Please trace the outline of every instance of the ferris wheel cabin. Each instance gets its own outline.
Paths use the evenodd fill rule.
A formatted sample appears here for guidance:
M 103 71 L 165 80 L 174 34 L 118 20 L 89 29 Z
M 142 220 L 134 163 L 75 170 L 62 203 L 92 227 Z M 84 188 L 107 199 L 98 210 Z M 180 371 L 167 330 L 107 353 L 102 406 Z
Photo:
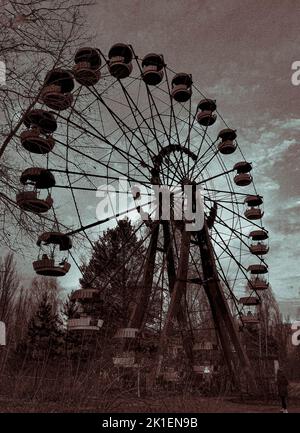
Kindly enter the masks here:
M 24 185 L 24 190 L 18 193 L 16 197 L 16 201 L 19 207 L 23 210 L 35 213 L 45 213 L 51 208 L 53 204 L 53 200 L 49 192 L 46 198 L 40 197 L 40 189 L 48 189 L 52 188 L 55 184 L 55 179 L 53 175 L 49 170 L 36 167 L 25 169 L 20 178 L 20 182 Z
M 259 298 L 254 296 L 249 296 L 247 297 L 243 297 L 239 299 L 239 303 L 243 305 L 244 306 L 255 306 L 260 305 L 261 302 Z
M 113 363 L 115 367 L 126 368 L 131 368 L 135 366 L 136 359 L 136 355 L 134 351 L 125 351 L 123 352 L 116 355 L 118 356 L 113 357 Z
M 211 99 L 204 99 L 199 102 L 199 103 L 197 107 L 197 120 L 199 124 L 206 127 L 210 126 L 214 124 L 217 118 L 217 115 L 213 112 L 215 111 L 217 107 L 216 105 L 216 101 Z
M 239 299 L 239 303 L 243 305 L 245 311 L 241 314 L 241 320 L 243 324 L 248 325 L 258 324 L 260 323 L 259 316 L 257 309 L 261 303 L 260 299 L 258 297 L 252 296 L 248 296 L 250 297 L 243 297 Z
M 267 240 L 268 238 L 268 234 L 266 231 L 262 230 L 256 230 L 251 232 L 250 231 L 249 238 L 250 238 L 252 242 L 249 248 L 251 253 L 258 256 L 265 255 L 268 253 L 269 249 L 268 243 L 262 242 Z
M 241 162 L 236 163 L 233 168 L 237 172 L 234 178 L 234 181 L 237 186 L 241 186 L 241 187 L 250 185 L 252 182 L 252 176 L 249 174 L 252 169 L 252 165 L 249 163 L 245 161 L 241 161 Z
M 177 73 L 173 78 L 171 84 L 172 89 L 171 91 L 171 95 L 174 100 L 180 103 L 183 103 L 187 101 L 191 98 L 192 92 L 192 78 L 191 74 L 183 73 Z
M 268 269 L 266 265 L 264 264 L 253 264 L 248 267 L 248 272 L 249 272 L 253 275 L 257 275 L 264 274 L 268 273 Z
M 221 154 L 225 154 L 226 155 L 231 154 L 235 151 L 237 146 L 235 142 L 237 135 L 235 130 L 228 128 L 221 130 L 218 135 L 218 136 L 221 140 L 218 145 L 218 149 Z
M 92 86 L 96 84 L 100 80 L 101 76 L 100 70 L 101 64 L 101 56 L 99 50 L 95 48 L 85 47 L 76 51 L 75 58 L 75 65 L 73 68 L 73 73 L 75 78 L 78 83 L 84 86 Z
M 259 277 L 255 277 L 257 278 L 251 278 L 248 284 L 250 290 L 261 291 L 267 290 L 269 288 L 269 284 L 267 280 L 263 278 Z
M 263 199 L 261 196 L 255 195 L 249 195 L 245 197 L 244 203 L 246 207 L 244 214 L 245 217 L 250 220 L 256 220 L 261 219 L 264 213 L 260 207 L 263 203 Z
M 128 339 L 132 339 L 136 338 L 137 334 L 139 330 L 138 328 L 119 328 L 114 336 L 114 338 Z
M 71 107 L 73 100 L 73 96 L 71 92 L 74 88 L 74 81 L 73 76 L 71 72 L 67 70 L 58 69 L 54 69 L 47 74 L 45 79 L 43 88 L 41 92 L 40 98 L 43 103 L 51 109 L 61 111 Z
M 67 323 L 67 327 L 68 331 L 98 331 L 102 328 L 104 321 L 98 317 L 97 310 L 97 306 L 101 305 L 102 299 L 100 290 L 94 288 L 84 287 L 86 288 L 79 289 L 72 293 L 70 300 L 75 306 L 75 312 L 74 316 L 69 318 Z
M 69 270 L 71 266 L 68 262 L 66 257 L 56 262 L 56 250 L 58 246 L 60 251 L 68 251 L 72 246 L 71 238 L 67 235 L 59 232 L 46 232 L 38 237 L 37 246 L 41 247 L 40 248 L 40 252 L 37 260 L 33 262 L 33 267 L 35 271 L 38 275 L 51 276 L 59 277 L 60 276 L 64 276 Z M 45 253 L 44 250 L 49 251 L 49 253 Z M 50 254 L 50 257 L 47 255 Z
M 26 130 L 21 133 L 20 137 L 22 146 L 28 151 L 32 153 L 41 154 L 46 154 L 52 151 L 55 144 L 55 140 L 50 136 L 46 137 L 42 136 L 41 132 L 40 132 L 39 128 L 33 127 L 29 130 Z
M 23 131 L 20 136 L 22 146 L 28 151 L 32 153 L 40 154 L 44 154 L 48 153 L 53 149 L 55 142 L 51 135 L 57 128 L 57 123 L 53 113 L 44 110 L 38 109 L 34 109 L 27 114 L 24 119 L 24 123 L 28 130 Z
M 56 131 L 57 127 L 57 122 L 55 117 L 53 113 L 42 109 L 33 109 L 24 117 L 24 123 L 27 128 L 35 127 L 40 129 L 41 133 L 46 134 L 52 134 Z
M 128 77 L 131 73 L 133 68 L 132 63 L 132 57 L 133 57 L 131 48 L 127 45 L 122 43 L 117 43 L 110 48 L 108 55 L 109 58 L 108 63 L 108 68 L 111 75 L 118 79 L 123 79 Z
M 164 74 L 164 61 L 163 56 L 158 54 L 150 53 L 145 56 L 142 61 L 142 78 L 144 82 L 148 85 L 158 85 L 162 81 Z

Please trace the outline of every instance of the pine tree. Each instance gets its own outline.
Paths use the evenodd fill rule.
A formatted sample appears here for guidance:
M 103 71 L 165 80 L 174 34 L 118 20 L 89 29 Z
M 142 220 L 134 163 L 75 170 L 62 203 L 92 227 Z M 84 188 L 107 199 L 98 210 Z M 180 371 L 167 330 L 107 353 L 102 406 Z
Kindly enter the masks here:
M 76 317 L 76 316 L 78 309 L 77 305 L 72 301 L 71 300 L 72 294 L 75 292 L 73 291 L 69 294 L 68 294 L 66 299 L 62 306 L 62 307 L 61 311 L 63 316 L 66 321 L 72 318 Z
M 65 352 L 66 356 L 72 359 L 77 359 L 78 357 L 82 357 L 83 350 L 83 346 L 85 342 L 85 334 L 80 333 L 76 332 L 70 332 L 66 331 L 64 335 Z M 62 307 L 61 311 L 63 319 L 66 324 L 69 319 L 76 318 L 80 317 L 78 310 L 78 305 L 71 300 L 73 290 L 67 297 Z
M 91 286 L 100 290 L 102 294 L 101 317 L 106 324 L 109 323 L 118 327 L 126 326 L 128 322 L 132 305 L 135 299 L 144 259 L 145 253 L 145 248 L 141 246 L 141 242 L 136 236 L 134 227 L 128 219 L 118 221 L 117 226 L 112 229 L 108 229 L 99 240 L 95 243 L 90 261 L 82 266 L 83 277 L 81 280 L 82 287 Z
M 46 292 L 43 296 L 36 312 L 31 319 L 28 326 L 27 346 L 33 358 L 39 358 L 52 357 L 58 354 L 60 349 L 62 332 L 60 328 L 60 320 L 57 313 L 53 311 L 53 307 L 49 301 Z

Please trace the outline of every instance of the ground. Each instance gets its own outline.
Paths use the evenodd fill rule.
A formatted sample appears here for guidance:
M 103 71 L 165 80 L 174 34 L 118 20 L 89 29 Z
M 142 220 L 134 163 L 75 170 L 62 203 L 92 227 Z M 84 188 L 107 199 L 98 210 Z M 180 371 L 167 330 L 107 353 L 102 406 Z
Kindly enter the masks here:
M 162 396 L 158 398 L 128 398 L 125 400 L 118 397 L 104 402 L 91 400 L 83 405 L 79 403 L 75 404 L 65 402 L 64 404 L 53 402 L 43 402 L 20 400 L 12 400 L 4 399 L 0 400 L 0 413 L 9 412 L 13 413 L 22 412 L 41 412 L 45 413 L 72 412 L 97 412 L 148 413 L 161 413 L 165 412 L 174 413 L 186 412 L 201 413 L 278 413 L 280 409 L 279 403 L 273 401 L 269 403 L 256 401 L 254 402 L 243 402 L 237 401 L 231 398 L 213 397 L 204 398 L 194 397 Z M 289 413 L 300 413 L 300 401 L 291 401 L 289 405 Z

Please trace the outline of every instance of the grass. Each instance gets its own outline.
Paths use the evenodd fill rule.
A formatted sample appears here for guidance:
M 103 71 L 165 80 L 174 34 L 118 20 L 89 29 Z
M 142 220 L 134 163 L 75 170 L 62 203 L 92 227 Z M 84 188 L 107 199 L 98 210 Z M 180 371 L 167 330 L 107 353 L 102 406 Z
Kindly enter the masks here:
M 68 413 L 88 412 L 109 413 L 109 412 L 132 413 L 184 413 L 188 412 L 197 413 L 278 413 L 280 409 L 279 403 L 275 402 L 268 403 L 255 401 L 249 402 L 242 402 L 234 401 L 230 398 L 212 397 L 174 396 L 164 396 L 145 398 L 140 398 L 130 397 L 124 398 L 116 396 L 110 406 L 100 400 L 93 397 L 86 399 L 84 406 L 73 402 L 64 402 L 64 405 L 58 402 L 43 402 L 35 400 L 17 399 L 8 400 L 0 397 L 0 413 L 53 413 L 70 412 Z M 292 401 L 289 407 L 289 412 L 294 413 L 300 413 L 300 402 Z

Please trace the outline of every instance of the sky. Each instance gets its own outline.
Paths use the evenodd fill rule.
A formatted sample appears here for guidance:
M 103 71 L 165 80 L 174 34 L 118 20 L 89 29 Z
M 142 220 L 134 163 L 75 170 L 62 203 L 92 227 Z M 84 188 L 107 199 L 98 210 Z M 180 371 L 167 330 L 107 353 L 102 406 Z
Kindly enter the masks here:
M 194 82 L 204 93 L 217 100 L 218 108 L 227 122 L 237 129 L 239 143 L 247 160 L 252 162 L 256 189 L 264 198 L 264 225 L 270 235 L 270 250 L 268 256 L 270 282 L 278 299 L 293 298 L 300 293 L 299 277 L 300 231 L 300 172 L 299 168 L 300 150 L 299 144 L 300 126 L 300 86 L 294 86 L 291 81 L 291 64 L 300 59 L 299 40 L 300 4 L 298 0 L 259 0 L 200 0 L 96 0 L 94 5 L 87 12 L 87 19 L 93 36 L 92 43 L 107 53 L 111 45 L 117 42 L 131 43 L 140 57 L 150 52 L 163 53 L 166 64 L 174 70 L 192 73 Z M 75 271 L 64 280 L 64 286 L 74 288 L 77 284 L 79 274 Z
M 270 233 L 270 251 L 268 257 L 271 283 L 277 298 L 297 296 L 300 289 L 299 277 L 300 231 L 300 165 L 300 88 L 291 83 L 291 64 L 300 59 L 299 34 L 300 5 L 298 1 L 259 0 L 186 1 L 115 1 L 97 1 L 90 16 L 91 24 L 97 33 L 96 41 L 103 47 L 109 47 L 112 43 L 120 41 L 131 43 L 138 53 L 155 52 L 163 53 L 167 64 L 177 70 L 190 71 L 197 86 L 217 100 L 220 111 L 228 122 L 236 126 L 240 145 L 247 159 L 252 161 L 256 188 L 264 198 L 264 224 Z

